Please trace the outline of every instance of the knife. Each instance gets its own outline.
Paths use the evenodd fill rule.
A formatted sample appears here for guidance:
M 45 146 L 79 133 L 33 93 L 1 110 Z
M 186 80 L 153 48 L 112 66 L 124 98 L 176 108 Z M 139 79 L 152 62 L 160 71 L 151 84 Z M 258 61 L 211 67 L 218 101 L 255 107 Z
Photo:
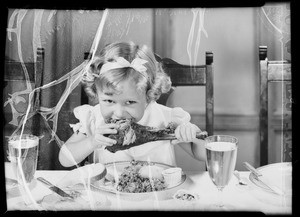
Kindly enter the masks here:
M 252 172 L 256 179 L 262 183 L 262 184 L 275 193 L 280 195 L 284 195 L 284 192 L 276 186 L 273 185 L 269 183 L 268 179 L 261 174 L 259 170 L 256 169 L 251 165 L 247 162 L 244 162 L 244 166 L 250 171 Z
M 41 177 L 38 177 L 37 180 L 38 180 L 44 184 L 49 187 L 49 189 L 56 193 L 62 197 L 67 197 L 73 199 L 75 198 L 58 187 L 54 185 L 45 179 Z

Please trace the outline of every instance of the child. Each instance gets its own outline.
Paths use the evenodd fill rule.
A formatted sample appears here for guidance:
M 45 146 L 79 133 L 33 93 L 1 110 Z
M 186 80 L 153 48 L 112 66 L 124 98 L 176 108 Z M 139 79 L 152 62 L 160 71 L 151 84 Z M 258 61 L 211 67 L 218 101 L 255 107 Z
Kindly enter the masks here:
M 89 155 L 94 152 L 94 163 L 99 162 L 103 163 L 121 161 L 142 160 L 163 163 L 176 166 L 173 144 L 178 144 L 193 157 L 199 160 L 205 160 L 204 141 L 196 138 L 196 133 L 201 131 L 198 127 L 190 122 L 190 115 L 181 108 L 171 108 L 155 103 L 161 94 L 169 91 L 171 87 L 171 83 L 170 79 L 164 72 L 161 66 L 156 60 L 153 53 L 146 46 L 140 47 L 131 42 L 127 43 L 122 42 L 120 43 L 113 43 L 106 46 L 98 57 L 94 59 L 87 74 L 83 78 L 86 93 L 91 97 L 96 97 L 99 102 L 96 106 L 84 105 L 75 108 L 74 113 L 79 122 L 75 125 L 71 125 L 75 132 L 62 147 L 59 154 L 59 160 L 62 165 L 66 167 L 72 166 L 82 161 Z M 105 149 L 105 146 L 110 146 L 116 143 L 116 141 L 105 136 L 105 134 L 116 134 L 116 124 L 107 122 L 109 118 L 116 119 L 121 119 L 128 118 L 142 125 L 159 128 L 164 128 L 171 122 L 176 123 L 175 135 L 177 140 L 171 141 L 159 141 L 151 142 L 125 150 L 119 151 L 112 153 Z

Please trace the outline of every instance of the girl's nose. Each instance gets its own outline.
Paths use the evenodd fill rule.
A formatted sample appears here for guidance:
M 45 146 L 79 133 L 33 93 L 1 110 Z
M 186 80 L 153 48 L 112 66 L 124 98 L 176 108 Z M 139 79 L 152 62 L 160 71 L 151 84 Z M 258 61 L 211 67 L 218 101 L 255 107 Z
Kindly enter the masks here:
M 116 105 L 114 109 L 114 113 L 113 111 L 114 117 L 115 119 L 119 119 L 126 118 L 125 115 L 125 111 L 123 106 L 121 105 Z

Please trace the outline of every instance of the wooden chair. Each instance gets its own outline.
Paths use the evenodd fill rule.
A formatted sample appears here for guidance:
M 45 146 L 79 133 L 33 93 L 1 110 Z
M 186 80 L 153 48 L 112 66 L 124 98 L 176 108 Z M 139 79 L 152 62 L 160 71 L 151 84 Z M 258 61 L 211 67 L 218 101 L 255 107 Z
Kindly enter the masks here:
M 260 83 L 260 111 L 259 115 L 260 125 L 259 127 L 260 131 L 260 166 L 268 164 L 268 105 L 268 85 L 272 82 L 286 82 L 286 93 L 284 101 L 286 102 L 283 108 L 284 117 L 283 124 L 283 146 L 282 161 L 291 161 L 291 145 L 292 147 L 291 138 L 291 99 L 291 63 L 287 61 L 269 61 L 267 58 L 267 46 L 259 46 L 259 57 L 260 65 L 259 63 Z
M 206 52 L 206 64 L 204 65 L 193 66 L 185 65 L 180 64 L 171 59 L 167 58 L 162 58 L 157 55 L 156 56 L 157 61 L 162 63 L 164 71 L 170 76 L 172 83 L 172 88 L 167 94 L 163 94 L 157 102 L 166 105 L 168 98 L 173 91 L 175 87 L 180 86 L 201 86 L 205 87 L 205 106 L 206 110 L 205 114 L 206 124 L 206 129 L 205 129 L 208 133 L 208 135 L 213 135 L 214 131 L 214 107 L 213 84 L 213 52 Z
M 25 91 L 16 98 L 12 99 L 8 102 L 13 104 L 11 108 L 6 104 L 4 111 L 5 118 L 7 122 L 7 116 L 10 120 L 10 117 L 15 118 L 22 117 L 26 113 L 27 105 L 28 101 L 27 101 L 25 107 L 24 104 L 20 105 L 15 102 L 22 100 L 22 96 L 25 100 L 29 94 L 30 90 L 27 84 L 33 89 L 42 85 L 42 82 L 44 70 L 44 57 L 45 53 L 44 48 L 37 48 L 37 58 L 35 62 L 26 62 L 22 63 L 18 61 L 11 60 L 7 58 L 5 60 L 4 77 L 4 81 L 5 89 L 4 94 L 5 100 L 9 98 L 9 94 L 13 94 L 14 92 Z M 40 134 L 40 116 L 37 112 L 40 106 L 40 92 L 36 90 L 34 97 L 34 101 L 29 114 L 26 124 L 24 132 L 39 136 Z M 4 128 L 4 136 L 10 136 L 16 128 L 11 124 L 7 124 Z M 16 125 L 18 123 L 12 123 Z M 27 70 L 27 74 L 25 70 Z
M 26 86 L 26 80 L 30 82 L 31 88 L 33 89 L 42 85 L 42 80 L 44 69 L 44 57 L 45 53 L 44 48 L 37 48 L 37 58 L 35 62 L 27 62 L 23 63 L 7 59 L 5 61 L 5 69 L 4 78 L 5 86 L 10 85 L 10 83 L 15 83 L 11 85 L 20 86 Z M 40 92 L 36 90 L 34 97 L 34 101 L 33 106 L 30 113 L 32 114 L 36 112 L 40 106 Z M 39 123 L 38 118 L 33 118 L 32 129 L 31 129 L 33 134 L 38 135 Z M 28 78 L 24 70 L 24 66 L 28 73 Z M 25 109 L 22 113 L 26 113 Z M 24 93 L 25 95 L 28 93 Z M 13 93 L 8 93 L 11 94 Z

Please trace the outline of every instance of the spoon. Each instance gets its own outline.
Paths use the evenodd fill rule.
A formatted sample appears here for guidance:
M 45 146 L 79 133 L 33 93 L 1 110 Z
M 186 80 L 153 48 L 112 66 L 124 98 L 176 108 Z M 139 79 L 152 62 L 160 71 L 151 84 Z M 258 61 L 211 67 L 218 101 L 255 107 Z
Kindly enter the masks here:
M 241 178 L 239 173 L 236 169 L 233 173 L 237 178 L 239 182 L 240 185 L 247 185 L 247 182 Z

